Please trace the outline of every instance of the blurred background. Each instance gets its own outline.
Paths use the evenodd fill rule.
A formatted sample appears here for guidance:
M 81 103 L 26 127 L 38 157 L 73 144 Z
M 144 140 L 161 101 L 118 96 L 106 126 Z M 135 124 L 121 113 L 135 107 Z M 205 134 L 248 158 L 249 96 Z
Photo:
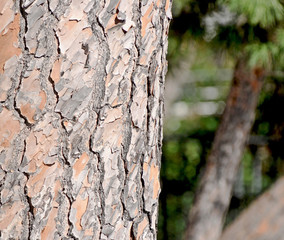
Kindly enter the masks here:
M 204 168 L 211 145 L 226 103 L 226 98 L 229 92 L 236 62 L 240 55 L 248 55 L 248 63 L 251 67 L 258 66 L 266 69 L 267 75 L 259 98 L 255 121 L 244 152 L 240 169 L 234 188 L 231 202 L 225 222 L 225 226 L 230 223 L 258 196 L 273 184 L 284 173 L 284 138 L 284 114 L 283 110 L 284 102 L 284 29 L 283 2 L 279 0 L 230 0 L 226 1 L 202 0 L 173 0 L 173 18 L 169 34 L 169 48 L 168 53 L 169 69 L 166 81 L 164 137 L 161 175 L 162 191 L 160 196 L 159 227 L 158 239 L 181 239 L 185 230 L 188 213 L 192 203 L 197 183 Z

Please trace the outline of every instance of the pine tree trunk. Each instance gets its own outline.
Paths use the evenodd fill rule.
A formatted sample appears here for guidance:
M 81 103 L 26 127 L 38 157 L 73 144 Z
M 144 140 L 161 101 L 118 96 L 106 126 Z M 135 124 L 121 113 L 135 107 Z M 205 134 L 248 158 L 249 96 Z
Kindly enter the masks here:
M 264 71 L 260 69 L 256 69 L 250 70 L 246 65 L 246 60 L 243 59 L 236 65 L 233 82 L 221 123 L 216 134 L 211 152 L 208 158 L 204 174 L 201 179 L 201 182 L 192 208 L 189 215 L 189 220 L 185 236 L 185 239 L 196 240 L 218 240 L 222 230 L 224 217 L 230 202 L 232 189 L 237 175 L 244 147 L 253 122 L 259 93 L 261 88 Z
M 0 1 L 0 191 L 1 195 L 0 222 L 1 239 L 156 239 L 156 224 L 160 189 L 159 178 L 162 132 L 164 76 L 167 68 L 165 57 L 167 49 L 167 33 L 169 24 L 171 0 L 148 0 L 143 1 L 127 0 L 20 0 Z

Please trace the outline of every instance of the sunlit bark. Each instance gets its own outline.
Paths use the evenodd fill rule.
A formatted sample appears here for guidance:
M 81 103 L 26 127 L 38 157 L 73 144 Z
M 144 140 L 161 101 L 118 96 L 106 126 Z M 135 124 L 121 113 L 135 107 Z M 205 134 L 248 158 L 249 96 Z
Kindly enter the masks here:
M 147 0 L 143 1 L 127 0 L 20 0 L 0 1 L 0 194 L 0 225 L 1 239 L 156 239 L 157 206 L 160 189 L 159 178 L 162 132 L 163 100 L 164 78 L 167 67 L 165 57 L 167 49 L 167 33 L 169 24 L 171 0 Z

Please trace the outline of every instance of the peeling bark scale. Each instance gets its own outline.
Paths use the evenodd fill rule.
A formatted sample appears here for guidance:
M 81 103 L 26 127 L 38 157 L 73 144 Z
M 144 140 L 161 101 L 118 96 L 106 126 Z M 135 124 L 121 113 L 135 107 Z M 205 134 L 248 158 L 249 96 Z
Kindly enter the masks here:
M 6 0 L 0 2 L 0 198 L 0 239 L 156 239 L 156 229 L 158 205 L 158 198 L 160 190 L 159 178 L 162 132 L 164 79 L 167 68 L 165 57 L 167 49 L 167 35 L 171 13 L 171 0 Z

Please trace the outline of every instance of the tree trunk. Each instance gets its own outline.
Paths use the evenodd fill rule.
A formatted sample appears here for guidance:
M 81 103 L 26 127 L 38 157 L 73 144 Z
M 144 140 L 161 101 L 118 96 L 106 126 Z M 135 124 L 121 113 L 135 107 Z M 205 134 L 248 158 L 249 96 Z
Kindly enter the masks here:
M 167 34 L 170 16 L 171 0 L 148 0 L 143 1 L 127 0 L 44 0 L 9 0 L 0 2 L 0 144 L 0 191 L 1 195 L 0 224 L 1 239 L 156 239 L 156 228 L 158 204 L 158 198 L 160 191 L 159 176 L 161 151 L 164 79 L 167 67 L 165 57 L 167 49 Z
M 208 161 L 196 196 L 194 204 L 189 215 L 189 220 L 185 236 L 186 239 L 195 240 L 218 240 L 222 230 L 224 217 L 229 205 L 233 186 L 238 170 L 246 141 L 253 122 L 259 93 L 264 75 L 264 71 L 260 69 L 249 70 L 246 64 L 246 60 L 238 61 L 235 69 L 233 82 L 221 123 L 216 134 L 213 144 L 212 151 L 208 157 Z
M 284 178 L 282 177 L 268 190 L 263 194 L 248 207 L 248 209 L 244 210 L 236 220 L 229 226 L 225 230 L 220 239 L 225 240 L 279 240 L 283 239 L 284 233 L 284 213 Z

